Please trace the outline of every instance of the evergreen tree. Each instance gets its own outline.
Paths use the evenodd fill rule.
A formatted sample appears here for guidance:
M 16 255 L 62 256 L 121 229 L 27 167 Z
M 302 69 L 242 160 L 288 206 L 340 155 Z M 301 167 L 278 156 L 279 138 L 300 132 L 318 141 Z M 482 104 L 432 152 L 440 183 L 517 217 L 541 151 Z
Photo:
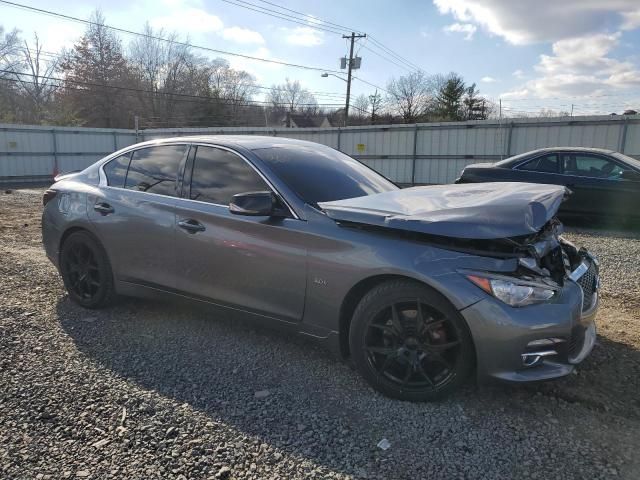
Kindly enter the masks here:
M 61 69 L 65 75 L 65 89 L 63 94 L 70 106 L 84 122 L 86 126 L 113 128 L 128 126 L 131 115 L 130 108 L 132 93 L 117 87 L 127 87 L 131 76 L 128 70 L 127 62 L 124 57 L 120 40 L 111 30 L 106 27 L 103 15 L 97 10 L 92 15 L 91 24 L 72 50 L 65 55 L 61 63 Z
M 467 90 L 463 78 L 455 73 L 451 73 L 440 87 L 436 96 L 436 109 L 438 113 L 444 120 L 455 121 L 463 120 L 463 100 Z

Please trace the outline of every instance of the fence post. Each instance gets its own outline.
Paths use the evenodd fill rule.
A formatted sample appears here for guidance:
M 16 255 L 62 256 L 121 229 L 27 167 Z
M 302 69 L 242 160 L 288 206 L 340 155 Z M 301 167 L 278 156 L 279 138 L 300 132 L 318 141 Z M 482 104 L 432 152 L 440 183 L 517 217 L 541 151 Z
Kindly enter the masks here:
M 113 142 L 114 152 L 118 150 L 117 136 L 117 132 L 115 130 L 112 132 L 113 138 Z
M 509 157 L 511 156 L 512 133 L 514 126 L 514 122 L 510 122 L 507 137 L 506 156 Z
M 57 139 L 56 132 L 55 130 L 51 130 L 52 137 L 53 153 L 54 158 L 53 171 L 53 175 L 54 177 L 58 175 L 59 171 L 58 158 Z
M 623 123 L 622 129 L 619 140 L 618 150 L 621 154 L 625 152 L 626 143 L 627 131 L 628 123 L 628 119 L 629 118 L 625 117 Z
M 342 128 L 338 127 L 337 145 L 337 150 L 340 151 L 341 151 L 341 129 Z
M 418 125 L 417 122 L 414 126 L 413 148 L 412 161 L 412 175 L 411 180 L 412 186 L 415 185 L 416 170 L 417 152 Z

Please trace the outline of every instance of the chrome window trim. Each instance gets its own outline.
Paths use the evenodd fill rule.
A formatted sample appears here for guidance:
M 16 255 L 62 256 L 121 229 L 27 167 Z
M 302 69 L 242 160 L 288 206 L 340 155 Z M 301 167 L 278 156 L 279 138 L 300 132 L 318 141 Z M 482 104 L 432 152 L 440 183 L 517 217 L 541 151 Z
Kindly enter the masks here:
M 142 145 L 136 144 L 125 150 L 121 150 L 109 156 L 100 164 L 99 171 L 99 186 L 114 189 L 118 189 L 132 191 L 136 191 L 122 187 L 114 187 L 107 184 L 106 175 L 103 170 L 104 166 L 112 160 L 120 156 L 145 148 L 150 148 L 159 146 L 184 145 L 188 147 L 195 146 L 201 146 L 220 149 L 228 151 L 238 156 L 254 170 L 274 193 L 282 200 L 292 217 L 297 220 L 301 220 L 286 198 L 279 192 L 262 172 L 250 161 L 242 154 L 228 147 L 206 142 L 197 142 L 179 141 L 163 142 L 159 140 L 155 143 Z M 175 198 L 186 201 L 223 207 L 228 210 L 230 206 L 210 202 L 206 202 L 183 197 L 175 197 L 149 192 L 139 192 L 141 193 L 169 198 Z
M 564 167 L 562 173 L 558 172 L 555 173 L 551 172 L 528 171 L 538 174 L 553 175 L 559 175 L 564 177 L 593 179 L 600 180 L 609 180 L 613 181 L 612 179 L 579 175 L 575 175 L 564 173 Z M 625 164 L 621 165 L 619 160 L 605 154 L 586 152 L 584 154 L 595 156 L 600 156 L 610 160 L 617 165 L 626 170 L 634 170 L 634 169 Z M 545 154 L 541 154 L 537 156 L 528 158 L 514 166 L 510 169 L 526 172 L 529 170 L 521 170 L 519 167 L 528 162 L 536 160 L 550 153 Z M 571 154 L 571 151 L 561 151 L 554 154 L 559 155 Z
M 229 147 L 203 142 L 191 142 L 190 145 L 201 146 L 225 150 L 239 157 L 253 169 L 262 179 L 266 184 L 283 202 L 295 220 L 300 220 L 299 217 L 286 199 L 274 186 L 262 172 L 248 159 L 244 155 Z M 206 204 L 223 206 L 229 209 L 228 205 L 223 205 L 200 201 L 182 197 L 182 200 L 193 201 Z M 194 159 L 197 158 L 197 151 Z
M 585 155 L 596 156 L 600 156 L 609 160 L 624 170 L 634 169 L 625 164 L 621 165 L 619 160 L 614 157 L 605 154 L 586 152 L 584 152 Z M 563 166 L 563 172 L 561 175 L 573 178 L 583 178 L 599 180 L 607 180 L 614 181 L 614 179 L 595 177 L 580 175 L 576 175 L 568 174 L 564 173 L 564 163 Z M 570 151 L 566 151 L 561 153 L 564 155 L 573 153 Z M 615 179 L 615 181 L 626 180 L 621 178 L 619 179 Z M 622 168 L 626 166 L 628 168 Z
M 527 163 L 537 160 L 545 156 L 554 155 L 559 156 L 559 152 L 546 152 L 533 157 L 530 157 L 520 162 L 511 168 L 513 169 L 511 170 L 526 171 L 537 173 L 549 174 L 554 175 L 562 175 L 558 172 L 543 172 L 535 170 L 523 170 L 519 168 Z M 560 160 L 561 159 L 557 158 L 558 162 L 558 166 L 560 166 Z
M 154 143 L 135 144 L 120 150 L 102 159 L 98 169 L 99 177 L 99 182 L 98 186 L 103 187 L 108 187 L 106 174 L 104 173 L 103 169 L 106 164 L 122 155 L 130 154 L 134 151 L 145 148 L 150 148 L 158 146 L 184 145 L 188 148 L 191 143 L 187 141 L 173 141 L 164 143 L 160 140 L 155 141 L 149 141 Z M 122 187 L 110 187 L 113 188 L 117 188 L 126 189 Z M 146 194 L 151 192 L 142 192 Z

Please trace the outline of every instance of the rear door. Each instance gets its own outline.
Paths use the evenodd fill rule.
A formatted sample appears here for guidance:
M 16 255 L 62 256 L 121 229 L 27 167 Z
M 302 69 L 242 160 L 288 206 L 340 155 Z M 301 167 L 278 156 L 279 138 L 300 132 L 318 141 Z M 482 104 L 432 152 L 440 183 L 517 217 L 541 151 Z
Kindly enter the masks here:
M 274 218 L 231 215 L 228 206 L 233 195 L 244 192 L 273 190 L 244 158 L 228 149 L 201 145 L 189 156 L 182 198 L 178 200 L 176 211 L 176 239 L 178 262 L 178 289 L 186 294 L 224 305 L 291 322 L 298 322 L 302 318 L 306 286 L 306 222 L 293 218 Z
M 561 175 L 559 157 L 557 153 L 547 153 L 523 162 L 513 168 L 514 177 L 517 181 L 535 183 L 552 184 L 563 185 L 565 181 Z
M 106 185 L 102 186 L 98 195 L 88 195 L 89 216 L 106 249 L 117 280 L 163 288 L 175 288 L 175 204 L 180 191 L 178 177 L 184 166 L 188 144 L 175 144 L 141 148 L 110 161 L 102 168 L 106 178 Z
M 568 152 L 563 154 L 562 166 L 567 185 L 573 192 L 566 206 L 573 213 L 585 216 L 598 216 L 605 217 L 613 215 L 622 215 L 626 212 L 633 213 L 638 204 L 638 183 L 621 178 L 625 168 L 624 164 L 618 162 L 607 156 L 588 153 Z

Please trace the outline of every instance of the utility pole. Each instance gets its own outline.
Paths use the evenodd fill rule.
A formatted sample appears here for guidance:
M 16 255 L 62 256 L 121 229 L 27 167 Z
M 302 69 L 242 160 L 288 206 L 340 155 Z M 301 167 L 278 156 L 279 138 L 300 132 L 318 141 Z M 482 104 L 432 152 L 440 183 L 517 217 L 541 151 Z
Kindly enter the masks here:
M 365 38 L 367 34 L 361 34 L 357 35 L 353 31 L 351 35 L 343 35 L 343 39 L 350 39 L 350 52 L 348 62 L 347 90 L 345 107 L 344 122 L 345 128 L 348 124 L 348 118 L 350 98 L 350 93 L 352 73 L 353 61 L 353 56 L 354 44 L 355 40 L 361 38 Z

